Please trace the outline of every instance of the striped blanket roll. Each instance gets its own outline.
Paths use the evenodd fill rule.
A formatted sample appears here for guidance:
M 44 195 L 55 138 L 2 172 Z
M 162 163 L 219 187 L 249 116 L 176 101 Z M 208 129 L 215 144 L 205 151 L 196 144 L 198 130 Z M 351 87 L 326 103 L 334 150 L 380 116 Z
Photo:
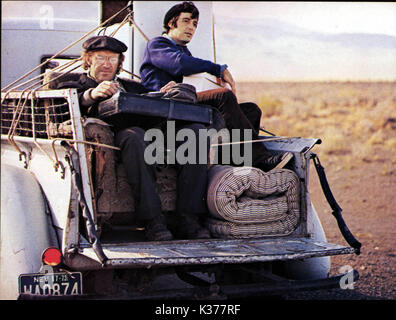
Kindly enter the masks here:
M 277 221 L 273 221 L 265 223 L 239 224 L 227 221 L 222 221 L 215 219 L 207 219 L 207 226 L 212 235 L 217 238 L 257 238 L 269 236 L 285 236 L 291 234 L 295 230 L 298 223 L 299 217 L 296 215 L 290 215 L 286 217 Z
M 253 237 L 269 235 L 283 235 L 290 234 L 298 225 L 300 213 L 300 204 L 299 179 L 293 171 L 285 169 L 275 169 L 269 172 L 264 172 L 256 168 L 223 166 L 218 165 L 211 168 L 209 174 L 209 183 L 207 197 L 207 203 L 211 217 L 208 221 L 208 227 L 214 236 L 247 237 Z

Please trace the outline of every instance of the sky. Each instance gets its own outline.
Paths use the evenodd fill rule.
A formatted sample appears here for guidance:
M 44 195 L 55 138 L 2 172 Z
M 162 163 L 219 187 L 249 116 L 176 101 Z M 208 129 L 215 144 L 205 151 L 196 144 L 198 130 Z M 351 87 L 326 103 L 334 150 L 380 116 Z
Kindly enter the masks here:
M 396 2 L 289 2 L 213 1 L 216 37 L 216 62 L 228 65 L 236 81 L 342 80 L 396 80 Z M 35 12 L 29 8 L 29 2 L 25 2 L 25 9 L 30 15 Z M 63 18 L 71 18 L 63 14 L 73 15 L 71 10 L 61 14 Z M 92 15 L 98 14 L 92 11 Z
M 396 2 L 291 2 L 213 2 L 215 18 L 217 59 L 219 63 L 227 63 L 234 77 L 238 80 L 343 80 L 396 80 Z
M 243 2 L 213 1 L 213 7 L 216 15 L 221 16 L 226 16 L 234 18 L 256 18 L 254 19 L 276 18 L 282 21 L 304 28 L 314 31 L 318 31 L 332 33 L 340 33 L 344 32 L 353 33 L 375 33 L 392 35 L 396 36 L 396 3 L 388 2 L 283 2 L 261 2 L 241 1 Z

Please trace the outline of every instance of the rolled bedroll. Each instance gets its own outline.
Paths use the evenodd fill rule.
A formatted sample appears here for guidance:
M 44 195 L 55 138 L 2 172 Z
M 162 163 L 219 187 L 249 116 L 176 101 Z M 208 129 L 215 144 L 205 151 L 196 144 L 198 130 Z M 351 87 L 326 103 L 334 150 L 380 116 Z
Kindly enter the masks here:
M 292 171 L 287 169 L 276 169 L 266 172 L 256 168 L 248 167 L 237 167 L 216 165 L 209 170 L 209 181 L 207 197 L 207 203 L 210 215 L 207 221 L 207 225 L 213 236 L 223 238 L 246 238 L 270 236 L 284 236 L 292 233 L 298 225 L 300 214 L 300 197 L 298 176 Z

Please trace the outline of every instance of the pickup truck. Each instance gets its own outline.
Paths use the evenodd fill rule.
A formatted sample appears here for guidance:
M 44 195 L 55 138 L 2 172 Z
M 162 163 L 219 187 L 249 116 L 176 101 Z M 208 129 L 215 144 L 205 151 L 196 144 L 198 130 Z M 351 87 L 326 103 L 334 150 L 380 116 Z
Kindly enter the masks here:
M 330 276 L 330 257 L 335 255 L 359 253 L 356 247 L 328 243 L 322 226 L 311 200 L 308 188 L 310 162 L 318 158 L 311 152 L 315 145 L 321 143 L 320 139 L 262 136 L 264 146 L 273 151 L 293 153 L 294 157 L 288 168 L 298 179 L 299 218 L 296 227 L 289 234 L 242 237 L 228 236 L 197 240 L 176 239 L 171 241 L 151 242 L 144 240 L 142 227 L 133 219 L 133 200 L 126 195 L 128 188 L 111 134 L 111 128 L 104 121 L 81 117 L 76 89 L 53 90 L 49 86 L 38 89 L 1 90 L 1 196 L 0 297 L 4 299 L 55 299 L 59 298 L 82 299 L 110 298 L 129 299 L 187 299 L 248 297 L 284 293 L 289 291 L 338 287 L 347 276 L 356 282 L 358 275 L 353 269 L 344 274 Z M 164 213 L 172 221 L 172 197 L 168 191 L 174 187 L 172 168 L 166 166 L 159 171 L 163 184 L 159 188 L 164 196 Z M 213 113 L 202 113 L 202 106 L 189 105 L 190 111 L 180 112 L 183 121 L 200 121 L 210 126 L 213 122 Z M 341 216 L 337 222 L 348 232 Z M 141 103 L 157 98 L 141 97 Z M 111 164 L 112 170 L 102 168 Z

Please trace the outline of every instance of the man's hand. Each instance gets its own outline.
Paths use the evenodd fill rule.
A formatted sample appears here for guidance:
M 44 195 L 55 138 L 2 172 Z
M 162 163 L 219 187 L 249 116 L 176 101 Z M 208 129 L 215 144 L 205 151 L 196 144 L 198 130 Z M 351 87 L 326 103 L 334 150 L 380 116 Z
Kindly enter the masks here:
M 92 99 L 96 100 L 110 97 L 115 94 L 118 90 L 118 84 L 117 82 L 109 81 L 103 81 L 95 88 L 91 91 L 91 95 Z
M 233 91 L 234 95 L 236 95 L 236 91 L 235 82 L 231 74 L 228 69 L 225 69 L 223 73 L 223 78 L 224 82 L 228 83 L 230 85 L 231 89 L 232 93 Z
M 176 85 L 176 82 L 175 81 L 171 81 L 169 82 L 164 86 L 160 89 L 160 92 L 165 93 L 167 93 L 172 87 Z

